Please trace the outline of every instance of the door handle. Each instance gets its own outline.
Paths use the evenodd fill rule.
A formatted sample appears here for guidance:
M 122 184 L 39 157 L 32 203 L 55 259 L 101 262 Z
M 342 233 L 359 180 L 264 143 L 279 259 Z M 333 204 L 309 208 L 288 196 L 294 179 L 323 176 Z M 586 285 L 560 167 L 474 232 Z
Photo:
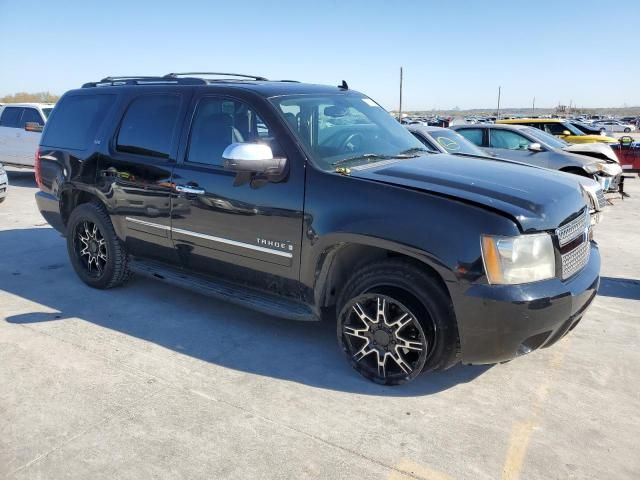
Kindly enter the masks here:
M 205 194 L 205 190 L 201 188 L 193 186 L 185 185 L 176 185 L 175 190 L 181 193 L 196 195 L 201 195 Z

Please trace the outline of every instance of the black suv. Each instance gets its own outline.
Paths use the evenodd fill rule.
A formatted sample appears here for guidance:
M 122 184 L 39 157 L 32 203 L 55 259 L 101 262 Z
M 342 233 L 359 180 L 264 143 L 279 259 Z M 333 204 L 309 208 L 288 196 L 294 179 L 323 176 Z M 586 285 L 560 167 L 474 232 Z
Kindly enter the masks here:
M 599 288 L 600 255 L 591 235 L 584 193 L 571 176 L 509 163 L 426 153 L 423 145 L 372 99 L 343 85 L 331 87 L 237 75 L 206 74 L 171 74 L 158 77 L 110 77 L 66 93 L 55 107 L 45 128 L 36 160 L 37 205 L 47 221 L 66 236 L 69 256 L 78 276 L 91 287 L 108 288 L 122 284 L 133 272 L 240 304 L 265 313 L 298 320 L 334 319 L 338 341 L 354 368 L 369 379 L 386 385 L 413 380 L 420 372 L 446 369 L 459 361 L 470 364 L 502 362 L 556 342 L 579 322 Z

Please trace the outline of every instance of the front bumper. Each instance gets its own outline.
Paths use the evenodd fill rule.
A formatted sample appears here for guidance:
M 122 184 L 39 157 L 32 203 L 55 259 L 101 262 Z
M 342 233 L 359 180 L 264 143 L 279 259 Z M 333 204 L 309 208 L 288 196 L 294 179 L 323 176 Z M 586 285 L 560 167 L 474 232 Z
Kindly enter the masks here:
M 59 202 L 55 196 L 45 192 L 40 191 L 35 194 L 36 202 L 39 210 L 44 219 L 54 228 L 64 235 L 66 230 L 60 211 Z
M 566 281 L 555 279 L 529 284 L 508 286 L 502 285 L 473 285 L 464 293 L 463 297 L 456 307 L 461 345 L 462 362 L 466 364 L 483 364 L 503 362 L 542 347 L 549 347 L 576 326 L 595 297 L 599 285 L 600 257 L 597 245 L 591 241 L 591 252 L 589 262 L 581 271 Z

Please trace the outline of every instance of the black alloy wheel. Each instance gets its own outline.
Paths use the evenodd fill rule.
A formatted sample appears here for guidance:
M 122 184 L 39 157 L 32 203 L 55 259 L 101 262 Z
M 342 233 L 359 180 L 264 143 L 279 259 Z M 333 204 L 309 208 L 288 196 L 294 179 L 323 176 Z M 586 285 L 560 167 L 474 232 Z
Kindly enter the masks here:
M 388 385 L 393 385 L 412 380 L 422 371 L 430 352 L 430 346 L 435 340 L 436 329 L 433 323 L 430 331 L 425 332 L 413 309 L 398 300 L 386 295 L 375 293 L 367 293 L 353 298 L 343 309 L 338 323 L 342 346 L 353 367 L 362 375 L 377 383 Z
M 85 220 L 75 225 L 73 239 L 75 253 L 89 276 L 96 278 L 103 276 L 108 260 L 108 255 L 107 244 L 105 239 L 97 224 L 87 220 Z

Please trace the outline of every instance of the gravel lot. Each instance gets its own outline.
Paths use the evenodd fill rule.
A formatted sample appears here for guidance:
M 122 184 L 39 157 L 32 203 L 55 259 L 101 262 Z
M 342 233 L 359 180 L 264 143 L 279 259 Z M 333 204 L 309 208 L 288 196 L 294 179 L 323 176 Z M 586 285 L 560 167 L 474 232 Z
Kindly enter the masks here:
M 423 377 L 407 387 L 387 388 L 368 383 L 351 370 L 337 348 L 333 325 L 296 323 L 268 317 L 141 278 L 113 291 L 94 291 L 79 281 L 68 263 L 64 240 L 42 220 L 35 206 L 33 173 L 11 172 L 9 197 L 0 210 L 0 475 L 9 478 L 68 479 L 231 478 L 514 479 L 518 478 L 639 479 L 640 385 L 640 179 L 628 180 L 626 189 L 633 197 L 610 207 L 596 231 L 603 257 L 601 294 L 576 330 L 555 346 L 502 365 L 458 367 L 444 373 Z

